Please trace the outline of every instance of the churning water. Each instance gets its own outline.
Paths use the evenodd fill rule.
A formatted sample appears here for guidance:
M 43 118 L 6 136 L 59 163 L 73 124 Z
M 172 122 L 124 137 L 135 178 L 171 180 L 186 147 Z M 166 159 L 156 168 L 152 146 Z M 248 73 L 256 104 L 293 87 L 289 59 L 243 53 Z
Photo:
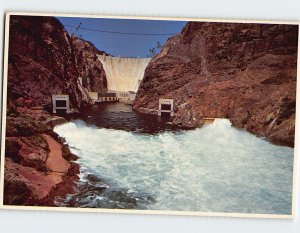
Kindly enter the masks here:
M 82 186 L 86 187 L 87 183 L 90 188 L 81 188 L 81 194 L 68 197 L 75 206 L 86 207 L 119 208 L 129 208 L 159 210 L 174 210 L 212 212 L 254 213 L 271 214 L 291 214 L 293 158 L 293 149 L 274 145 L 245 131 L 234 128 L 229 121 L 220 119 L 211 124 L 195 130 L 173 132 L 169 131 L 154 134 L 130 132 L 121 130 L 102 128 L 87 124 L 81 120 L 76 120 L 56 127 L 55 130 L 60 136 L 65 138 L 73 153 L 81 157 L 78 162 L 81 166 L 81 174 Z

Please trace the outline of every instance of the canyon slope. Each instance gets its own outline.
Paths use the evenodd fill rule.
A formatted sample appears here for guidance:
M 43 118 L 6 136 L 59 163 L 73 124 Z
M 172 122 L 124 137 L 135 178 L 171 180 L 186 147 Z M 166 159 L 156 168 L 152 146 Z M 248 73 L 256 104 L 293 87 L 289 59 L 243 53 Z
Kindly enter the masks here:
M 5 152 L 4 205 L 55 205 L 55 197 L 62 197 L 69 193 L 74 192 L 75 184 L 78 179 L 79 167 L 74 161 L 78 158 L 71 153 L 68 147 L 61 138 L 53 132 L 53 126 L 67 121 L 63 118 L 51 115 L 46 110 L 51 110 L 52 103 L 51 94 L 70 94 L 70 103 L 72 108 L 77 110 L 86 105 L 93 104 L 88 95 L 89 91 L 101 91 L 107 88 L 106 76 L 102 64 L 96 57 L 105 53 L 97 50 L 95 46 L 89 42 L 77 37 L 68 34 L 64 27 L 55 17 L 10 16 L 8 73 L 7 106 Z
M 135 110 L 145 113 L 154 113 L 158 108 L 158 99 L 163 98 L 174 98 L 175 116 L 172 123 L 185 127 L 199 127 L 203 125 L 203 118 L 229 118 L 234 126 L 245 129 L 260 136 L 266 137 L 274 142 L 294 146 L 295 124 L 297 60 L 298 26 L 294 25 L 219 23 L 188 22 L 181 33 L 170 38 L 157 56 L 152 59 L 146 69 L 143 81 L 138 91 L 134 106 Z
M 87 94 L 88 91 L 100 91 L 106 89 L 107 84 L 104 70 L 102 64 L 98 60 L 96 54 L 103 54 L 103 52 L 99 51 L 89 42 L 77 37 L 69 35 L 59 20 L 53 17 L 19 16 L 11 16 L 10 22 L 8 78 L 8 97 L 9 101 L 14 102 L 20 98 L 26 100 L 34 105 L 51 105 L 51 94 L 66 94 L 70 95 L 72 108 L 78 108 L 92 103 Z M 82 87 L 80 84 L 78 77 L 82 77 Z

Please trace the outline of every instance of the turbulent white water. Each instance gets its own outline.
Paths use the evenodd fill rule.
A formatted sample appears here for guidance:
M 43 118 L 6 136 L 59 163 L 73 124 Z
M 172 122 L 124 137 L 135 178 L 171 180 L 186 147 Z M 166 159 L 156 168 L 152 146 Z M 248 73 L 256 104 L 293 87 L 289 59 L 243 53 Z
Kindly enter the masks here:
M 150 61 L 150 58 L 127 58 L 117 57 L 105 56 L 99 55 L 98 58 L 101 62 L 105 71 L 107 80 L 108 90 L 111 91 L 132 91 L 137 92 L 139 84 L 139 80 L 143 79 L 145 69 Z
M 288 147 L 276 146 L 246 132 L 233 128 L 228 120 L 216 120 L 213 124 L 191 131 L 167 132 L 156 135 L 141 134 L 109 129 L 100 129 L 88 126 L 83 121 L 76 121 L 55 127 L 55 132 L 66 139 L 67 143 L 71 146 L 72 152 L 80 156 L 79 162 L 82 168 L 82 173 L 93 173 L 104 179 L 109 185 L 128 189 L 128 193 L 136 197 L 143 196 L 151 197 L 154 202 L 137 208 L 172 210 L 248 213 L 279 214 L 291 214 L 293 158 L 293 149 Z

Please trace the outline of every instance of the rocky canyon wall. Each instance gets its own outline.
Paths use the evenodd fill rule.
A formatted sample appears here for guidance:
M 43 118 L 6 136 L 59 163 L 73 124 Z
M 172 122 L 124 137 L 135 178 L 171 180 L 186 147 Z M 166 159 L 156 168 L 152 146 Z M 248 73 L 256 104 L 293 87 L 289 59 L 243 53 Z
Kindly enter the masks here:
M 77 70 L 79 74 L 82 79 L 82 83 L 83 87 L 90 91 L 95 92 L 99 92 L 107 90 L 107 81 L 105 72 L 102 63 L 98 59 L 98 55 L 107 55 L 106 53 L 97 49 L 92 43 L 81 38 L 75 37 L 77 36 L 72 36 L 72 43 L 74 48 L 75 58 L 75 63 Z
M 9 47 L 7 100 L 8 104 L 6 122 L 5 155 L 4 203 L 8 205 L 41 205 L 54 206 L 56 196 L 64 196 L 75 191 L 76 183 L 78 179 L 79 166 L 72 161 L 78 158 L 71 153 L 67 145 L 53 132 L 53 128 L 56 124 L 66 122 L 63 118 L 53 116 L 46 111 L 35 107 L 51 107 L 51 94 L 70 94 L 71 107 L 78 109 L 84 105 L 93 103 L 88 96 L 88 91 L 101 91 L 107 88 L 105 73 L 101 63 L 96 56 L 103 53 L 95 48 L 91 43 L 82 39 L 69 35 L 63 26 L 56 18 L 48 17 L 11 16 L 9 32 Z M 82 84 L 78 79 L 82 77 Z
M 137 111 L 148 113 L 158 109 L 158 98 L 173 98 L 175 102 L 175 116 L 172 123 L 188 127 L 198 127 L 202 125 L 204 117 L 214 117 L 229 118 L 235 126 L 242 128 L 259 135 L 267 137 L 275 142 L 279 142 L 293 146 L 294 142 L 295 123 L 296 87 L 297 65 L 298 25 L 253 24 L 189 22 L 179 35 L 170 38 L 157 56 L 153 58 L 146 69 L 143 81 L 138 91 L 134 107 Z
M 106 82 L 105 73 L 101 64 L 98 60 L 96 54 L 103 54 L 103 52 L 97 50 L 91 43 L 79 38 L 70 36 L 58 19 L 52 17 L 20 16 L 11 16 L 10 20 L 9 43 L 8 86 L 8 100 L 12 103 L 19 99 L 28 101 L 35 105 L 51 105 L 51 94 L 69 94 L 70 96 L 72 107 L 79 108 L 83 105 L 92 103 L 87 94 L 88 91 L 100 91 L 106 88 Z M 82 77 L 83 81 L 83 86 L 79 85 L 78 77 Z
M 102 55 L 98 55 L 99 59 L 103 65 L 106 75 L 107 79 L 107 86 L 108 90 L 113 91 L 126 91 L 124 92 L 132 91 L 137 92 L 139 85 L 139 80 L 143 79 L 145 69 L 150 61 L 150 58 L 129 58 L 115 57 Z

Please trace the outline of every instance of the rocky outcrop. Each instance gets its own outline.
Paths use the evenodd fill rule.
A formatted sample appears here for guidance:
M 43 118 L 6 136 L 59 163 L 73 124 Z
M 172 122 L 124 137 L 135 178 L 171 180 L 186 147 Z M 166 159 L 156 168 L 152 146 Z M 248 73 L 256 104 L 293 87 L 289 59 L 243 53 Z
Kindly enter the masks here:
M 102 54 L 109 55 L 104 52 L 100 51 L 90 42 L 76 36 L 72 36 L 72 43 L 74 50 L 75 59 L 75 63 L 77 70 L 79 74 L 82 79 L 82 85 L 89 91 L 95 92 L 99 92 L 107 89 L 107 84 L 106 75 L 102 63 L 98 59 L 98 55 L 104 55 Z
M 56 117 L 52 120 L 53 117 L 43 110 L 32 110 L 25 108 L 18 108 L 15 114 L 7 117 L 7 125 L 5 145 L 4 202 L 5 205 L 46 205 L 51 206 L 55 205 L 55 198 L 67 196 L 67 194 L 75 192 L 75 184 L 78 180 L 79 166 L 73 162 L 78 157 L 71 153 L 68 147 L 53 131 L 54 123 L 59 122 Z
M 189 22 L 179 35 L 170 38 L 157 56 L 153 58 L 146 69 L 144 78 L 138 92 L 134 107 L 137 111 L 148 112 L 158 109 L 158 98 L 173 98 L 175 102 L 175 116 L 172 123 L 188 127 L 198 127 L 202 125 L 204 117 L 212 117 L 229 118 L 235 126 L 246 129 L 258 135 L 267 137 L 276 142 L 284 143 L 293 146 L 294 142 L 295 124 L 296 80 L 298 25 L 247 24 L 229 23 L 211 23 Z
M 33 105 L 51 105 L 51 94 L 69 94 L 71 102 L 72 108 L 79 108 L 84 105 L 92 103 L 87 93 L 89 91 L 100 91 L 106 89 L 106 80 L 104 71 L 101 63 L 96 58 L 97 53 L 102 54 L 103 52 L 98 51 L 91 43 L 75 37 L 71 37 L 60 22 L 55 18 L 51 17 L 21 16 L 11 16 L 10 20 L 9 53 L 8 76 L 8 98 L 11 102 L 22 98 Z M 83 77 L 83 82 L 81 87 L 78 77 Z

